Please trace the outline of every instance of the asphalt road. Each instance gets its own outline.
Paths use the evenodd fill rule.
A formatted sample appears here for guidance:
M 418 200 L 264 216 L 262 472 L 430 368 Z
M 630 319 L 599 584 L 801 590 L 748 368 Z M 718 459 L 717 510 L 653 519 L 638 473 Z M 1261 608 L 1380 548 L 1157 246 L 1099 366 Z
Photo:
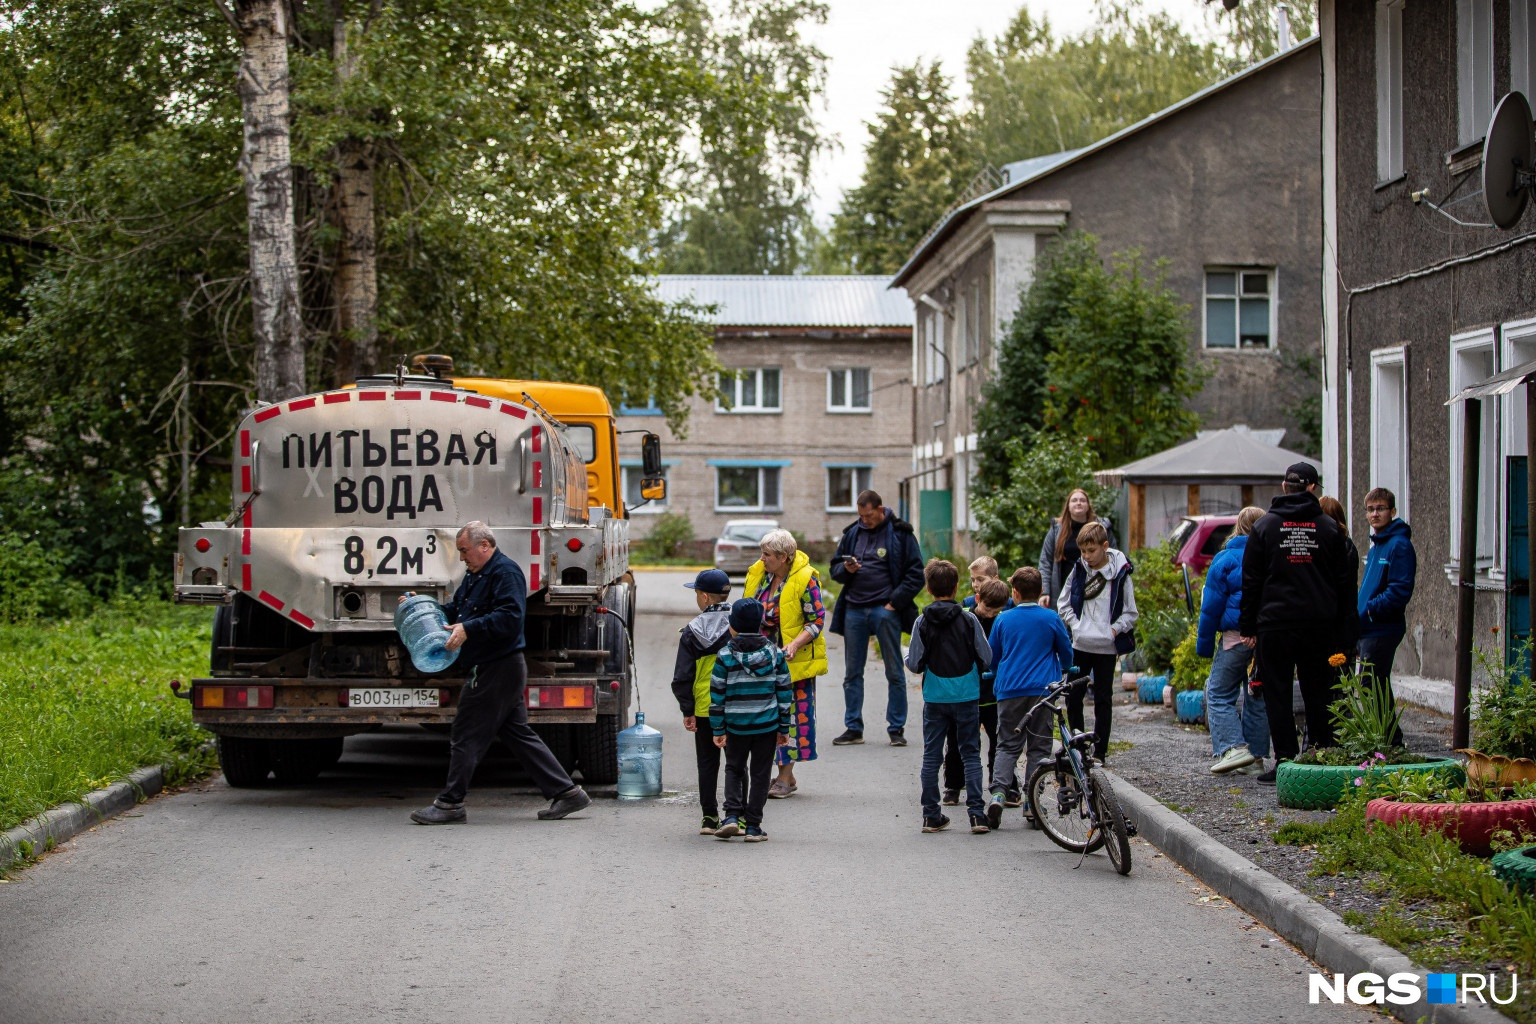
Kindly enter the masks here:
M 257 1022 L 698 1021 L 724 1018 L 807 1021 L 1095 1021 L 1365 1020 L 1364 1010 L 1306 1003 L 1308 962 L 1138 840 L 1133 875 L 1119 878 L 1101 853 L 1081 865 L 1011 813 L 999 834 L 919 833 L 919 741 L 901 750 L 880 742 L 834 749 L 842 711 L 840 685 L 822 687 L 820 759 L 801 768 L 799 793 L 768 805 L 765 845 L 698 837 L 692 748 L 666 687 L 680 615 L 645 614 L 636 637 L 644 708 L 666 735 L 664 800 L 620 804 L 609 790 L 583 815 L 559 823 L 535 820 L 540 801 L 504 760 L 489 762 L 470 798 L 469 825 L 435 828 L 412 826 L 406 814 L 432 798 L 446 767 L 446 740 L 413 732 L 352 738 L 339 768 L 308 789 L 231 790 L 221 779 L 151 802 L 74 840 L 0 887 L 0 1022 Z M 690 607 L 676 573 L 645 578 L 642 600 L 651 609 Z M 865 714 L 878 738 L 883 694 Z M 841 640 L 832 642 L 833 680 L 841 680 Z

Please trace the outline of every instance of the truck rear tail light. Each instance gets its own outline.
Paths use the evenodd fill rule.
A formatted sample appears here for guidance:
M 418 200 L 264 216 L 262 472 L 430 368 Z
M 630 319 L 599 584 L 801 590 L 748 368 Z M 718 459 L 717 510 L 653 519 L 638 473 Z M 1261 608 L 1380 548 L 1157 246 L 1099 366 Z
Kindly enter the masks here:
M 593 688 L 589 686 L 535 686 L 527 688 L 527 706 L 531 709 L 589 709 L 595 706 Z
M 582 549 L 583 545 L 581 540 L 575 537 L 571 537 L 566 543 L 567 549 L 573 553 L 578 552 Z
M 206 538 L 199 538 L 195 543 L 196 550 L 200 553 L 207 553 L 211 547 L 210 541 Z
M 193 691 L 193 707 L 203 709 L 271 709 L 274 705 L 274 688 L 270 686 L 194 686 Z

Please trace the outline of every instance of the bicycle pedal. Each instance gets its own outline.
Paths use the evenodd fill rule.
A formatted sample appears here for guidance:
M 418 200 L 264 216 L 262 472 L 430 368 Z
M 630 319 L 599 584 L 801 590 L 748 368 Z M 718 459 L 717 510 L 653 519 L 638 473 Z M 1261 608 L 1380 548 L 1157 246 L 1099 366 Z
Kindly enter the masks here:
M 1136 825 L 1127 818 L 1125 822 L 1127 837 L 1135 837 L 1138 833 Z

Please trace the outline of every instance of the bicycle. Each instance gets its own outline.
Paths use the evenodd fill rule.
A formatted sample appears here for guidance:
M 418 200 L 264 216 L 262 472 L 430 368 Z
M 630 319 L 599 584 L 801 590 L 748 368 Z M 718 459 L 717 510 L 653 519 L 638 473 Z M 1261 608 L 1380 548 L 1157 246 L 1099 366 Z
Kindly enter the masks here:
M 1131 870 L 1130 836 L 1135 834 L 1135 827 L 1128 821 L 1107 779 L 1094 771 L 1094 760 L 1085 750 L 1096 740 L 1093 733 L 1073 731 L 1063 705 L 1068 694 L 1087 686 L 1090 677 L 1070 678 L 1070 672 L 1051 686 L 1036 708 L 1043 704 L 1052 709 L 1061 743 L 1053 758 L 1037 766 L 1026 785 L 1030 821 L 1059 846 L 1081 855 L 1075 868 L 1080 867 L 1087 854 L 1104 847 L 1116 872 L 1126 876 Z

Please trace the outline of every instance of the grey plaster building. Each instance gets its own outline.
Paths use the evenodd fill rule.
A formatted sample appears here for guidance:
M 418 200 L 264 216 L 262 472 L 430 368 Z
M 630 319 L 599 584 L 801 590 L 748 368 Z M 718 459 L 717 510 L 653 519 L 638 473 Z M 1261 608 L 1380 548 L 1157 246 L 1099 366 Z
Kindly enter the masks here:
M 912 368 L 916 393 L 912 503 L 928 546 L 968 552 L 974 522 L 968 500 L 977 444 L 973 413 L 996 359 L 995 342 L 1005 331 L 1033 274 L 1036 256 L 1064 229 L 1080 229 L 1098 236 L 1104 254 L 1138 247 L 1147 257 L 1169 259 L 1168 283 L 1190 307 L 1190 350 L 1214 373 L 1195 405 L 1205 427 L 1285 428 L 1285 447 L 1314 448 L 1302 427 L 1309 407 L 1315 412 L 1321 332 L 1320 46 L 1313 38 L 1090 146 L 1009 165 L 1005 185 L 950 212 L 919 246 L 894 279 L 912 298 L 916 312 Z M 949 544 L 934 542 L 953 528 Z
M 714 307 L 715 352 L 719 361 L 739 375 L 720 381 L 721 400 L 694 399 L 684 439 L 673 437 L 657 410 L 621 409 L 619 429 L 650 429 L 662 434 L 668 481 L 668 501 L 640 506 L 638 444 L 622 446 L 635 457 L 622 460 L 626 501 L 634 510 L 634 534 L 644 537 L 655 514 L 668 510 L 688 515 L 698 538 L 714 538 L 729 518 L 773 518 L 812 542 L 834 538 L 856 517 L 855 495 L 872 486 L 894 505 L 899 483 L 909 469 L 912 394 L 909 381 L 912 308 L 885 276 L 771 276 L 663 275 L 656 279 L 656 293 L 667 301 L 691 300 Z
M 1536 357 L 1536 246 L 1536 216 L 1529 212 L 1509 231 L 1473 226 L 1488 219 L 1481 196 L 1482 143 L 1495 102 L 1508 91 L 1536 92 L 1536 4 L 1523 0 L 1324 2 L 1319 9 L 1324 81 L 1323 125 L 1325 209 L 1324 277 L 1339 284 L 1327 290 L 1324 398 L 1324 484 L 1347 503 L 1357 544 L 1364 550 L 1363 499 L 1373 485 L 1394 490 L 1400 514 L 1411 523 L 1418 556 L 1417 590 L 1408 611 L 1408 640 L 1398 649 L 1395 674 L 1445 680 L 1453 675 L 1459 504 L 1462 410 L 1443 404 L 1461 388 Z M 1482 647 L 1498 653 L 1510 633 L 1506 616 L 1521 507 L 1511 508 L 1509 474 L 1524 471 L 1527 448 L 1523 392 L 1483 403 L 1475 614 Z

